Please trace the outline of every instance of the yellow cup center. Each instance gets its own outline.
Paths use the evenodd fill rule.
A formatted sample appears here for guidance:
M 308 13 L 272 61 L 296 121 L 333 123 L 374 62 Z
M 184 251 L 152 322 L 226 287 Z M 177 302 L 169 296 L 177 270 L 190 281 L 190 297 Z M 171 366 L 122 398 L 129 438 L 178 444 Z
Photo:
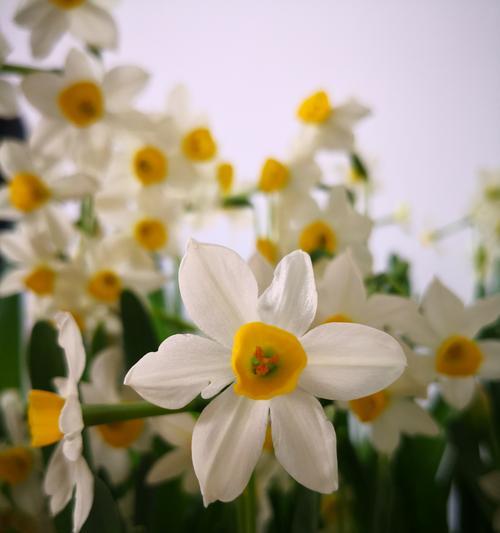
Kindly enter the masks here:
M 135 152 L 132 161 L 133 174 L 142 185 L 146 186 L 159 183 L 165 181 L 168 175 L 168 161 L 167 157 L 163 151 L 156 147 L 151 145 L 146 145 Z
M 365 422 L 371 422 L 377 418 L 384 410 L 387 406 L 389 400 L 388 395 L 385 391 L 379 391 L 371 395 L 350 401 L 349 405 L 352 410 L 360 421 Z
M 216 173 L 216 177 L 219 187 L 220 194 L 225 195 L 229 194 L 232 190 L 234 175 L 234 171 L 233 166 L 229 163 L 225 162 L 218 165 Z
M 483 360 L 483 356 L 477 344 L 472 340 L 466 337 L 455 335 L 445 340 L 439 347 L 436 354 L 436 360 L 435 364 L 437 373 L 453 376 L 468 376 L 476 374 Z
M 63 398 L 56 394 L 48 391 L 38 390 L 30 390 L 28 397 L 28 423 L 31 435 L 31 444 L 36 447 L 49 445 L 60 440 L 63 435 L 59 428 L 59 417 L 65 402 Z
M 45 266 L 40 266 L 35 269 L 23 280 L 26 287 L 37 295 L 42 296 L 52 294 L 54 290 L 55 278 L 55 272 L 51 269 Z
M 206 162 L 212 159 L 216 155 L 217 147 L 210 131 L 206 128 L 197 128 L 186 134 L 182 141 L 182 150 L 185 157 L 194 162 Z
M 19 173 L 13 177 L 9 185 L 9 193 L 10 203 L 17 209 L 26 213 L 36 210 L 48 201 L 51 195 L 49 189 L 41 179 L 36 175 L 28 173 Z
M 259 183 L 259 189 L 263 192 L 270 193 L 284 189 L 288 184 L 290 175 L 288 167 L 275 159 L 269 157 L 265 162 L 262 168 Z
M 15 485 L 26 480 L 32 469 L 33 463 L 33 456 L 30 450 L 21 446 L 13 447 L 0 452 L 0 480 L 1 480 L 11 485 Z
M 148 251 L 155 251 L 160 249 L 165 246 L 168 240 L 168 231 L 164 224 L 161 220 L 153 218 L 146 218 L 137 222 L 134 228 L 134 237 L 139 244 Z
M 252 322 L 240 327 L 236 333 L 234 339 L 232 355 L 232 367 L 236 377 L 234 389 L 236 393 L 256 400 L 269 399 L 275 396 L 291 392 L 296 388 L 298 379 L 307 361 L 307 356 L 297 337 L 290 333 L 277 327 L 258 322 Z
M 86 1 L 84 0 L 50 0 L 48 1 L 60 9 L 69 10 L 73 9 L 81 5 Z
M 304 100 L 300 105 L 297 111 L 297 115 L 299 119 L 306 123 L 317 124 L 321 124 L 328 120 L 332 112 L 332 108 L 327 94 L 323 91 L 319 91 Z
M 100 119 L 104 113 L 104 102 L 101 90 L 95 83 L 88 81 L 82 81 L 73 84 L 65 88 L 59 93 L 58 100 L 59 108 L 66 119 L 76 126 L 80 128 L 88 127 Z
M 91 277 L 88 283 L 87 288 L 88 292 L 96 299 L 105 303 L 113 303 L 117 301 L 122 290 L 122 283 L 120 277 L 112 271 L 108 270 L 104 270 L 99 272 L 98 272 Z
M 331 254 L 335 252 L 337 245 L 337 239 L 334 230 L 325 222 L 321 220 L 317 220 L 306 226 L 302 231 L 299 237 L 299 248 L 309 253 L 311 253 L 319 250 Z
M 112 447 L 117 448 L 127 448 L 139 438 L 144 428 L 144 421 L 141 419 L 134 419 L 136 420 L 120 421 L 96 426 L 103 440 Z
M 324 323 L 333 323 L 337 322 L 350 323 L 355 322 L 348 315 L 340 313 L 339 313 L 328 316 L 323 322 Z
M 276 244 L 271 240 L 267 238 L 258 238 L 256 242 L 256 247 L 259 253 L 264 257 L 272 264 L 276 264 L 278 257 L 278 250 Z

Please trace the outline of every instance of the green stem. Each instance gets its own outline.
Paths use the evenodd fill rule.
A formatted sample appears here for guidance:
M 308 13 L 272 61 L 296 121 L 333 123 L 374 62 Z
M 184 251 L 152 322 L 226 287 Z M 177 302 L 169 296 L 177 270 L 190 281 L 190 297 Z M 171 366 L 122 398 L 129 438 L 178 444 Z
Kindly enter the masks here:
M 256 507 L 255 484 L 254 476 L 252 475 L 251 479 L 242 494 L 238 497 L 236 501 L 238 533 L 256 533 Z
M 5 63 L 0 66 L 0 73 L 14 74 L 25 75 L 36 73 L 52 73 L 57 74 L 63 72 L 59 69 L 46 69 L 25 65 L 17 64 Z
M 431 232 L 432 240 L 440 240 L 451 235 L 464 228 L 470 226 L 471 222 L 470 217 L 466 216 L 462 218 L 452 222 L 445 225 L 440 228 L 436 229 Z

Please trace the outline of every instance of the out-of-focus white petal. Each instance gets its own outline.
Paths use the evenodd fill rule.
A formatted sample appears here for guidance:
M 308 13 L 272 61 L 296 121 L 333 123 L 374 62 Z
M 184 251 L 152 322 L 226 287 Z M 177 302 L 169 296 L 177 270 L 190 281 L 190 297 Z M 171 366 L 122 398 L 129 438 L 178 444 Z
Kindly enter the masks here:
M 190 444 L 195 423 L 194 417 L 188 413 L 175 413 L 175 414 L 157 417 L 152 420 L 152 424 L 153 430 L 157 433 L 167 442 L 175 446 L 190 448 Z
M 81 173 L 70 175 L 68 175 L 49 182 L 50 188 L 55 198 L 59 200 L 78 199 L 82 198 L 87 195 L 95 193 L 97 191 L 99 184 L 95 177 Z
M 26 144 L 16 141 L 5 141 L 0 147 L 0 164 L 5 177 L 10 179 L 14 175 L 21 172 L 26 172 L 33 171 L 33 166 L 29 149 Z
M 15 89 L 13 85 L 5 80 L 0 80 L 0 117 L 7 118 L 12 118 L 16 117 L 18 113 L 17 94 Z
M 117 384 L 122 368 L 122 352 L 118 347 L 114 346 L 101 351 L 95 356 L 90 369 L 90 378 L 91 382 L 101 393 L 107 397 L 107 401 L 111 403 L 118 402 L 119 398 L 117 388 Z
M 11 232 L 3 232 L 0 236 L 0 251 L 9 261 L 27 264 L 34 262 L 38 259 L 30 245 L 29 241 L 18 231 L 13 231 Z
M 19 26 L 32 27 L 39 23 L 46 15 L 46 14 L 54 9 L 49 3 L 38 1 L 25 2 L 15 14 L 14 20 Z
M 76 384 L 80 379 L 85 367 L 85 352 L 80 331 L 72 315 L 66 312 L 58 312 L 55 318 L 59 330 L 58 341 L 59 345 L 63 348 L 68 368 L 68 379 L 72 381 Z
M 108 12 L 95 4 L 86 2 L 73 13 L 71 20 L 70 32 L 84 42 L 99 48 L 116 48 L 118 37 L 118 31 L 114 20 Z
M 208 405 L 201 414 L 194 428 L 192 445 L 193 463 L 200 485 L 205 506 L 216 500 L 230 501 L 236 498 L 244 489 L 261 454 L 268 421 L 269 401 L 255 401 L 235 394 L 232 388 L 228 388 Z
M 473 337 L 478 333 L 480 329 L 496 320 L 500 315 L 500 294 L 497 294 L 480 300 L 465 310 L 466 318 L 462 333 L 467 336 Z
M 383 294 L 374 294 L 368 300 L 364 313 L 365 323 L 374 327 L 381 329 L 388 326 L 393 331 L 404 332 L 408 323 L 414 321 L 418 315 L 418 305 L 412 300 L 395 295 Z
M 105 74 L 102 87 L 106 97 L 107 108 L 113 111 L 117 112 L 131 105 L 132 101 L 145 87 L 149 79 L 149 74 L 140 67 L 132 66 L 122 66 L 120 67 L 115 67 Z
M 125 286 L 143 294 L 147 294 L 162 287 L 165 283 L 166 279 L 165 275 L 154 270 L 144 269 L 140 270 L 138 269 L 129 269 L 128 271 L 123 273 L 122 278 Z
M 147 475 L 146 480 L 148 484 L 156 484 L 176 477 L 182 474 L 186 469 L 191 467 L 191 458 L 189 452 L 184 449 L 179 448 L 165 454 L 153 464 Z
M 46 57 L 51 51 L 56 43 L 69 28 L 69 21 L 66 13 L 59 9 L 55 9 L 47 12 L 39 22 L 32 30 L 30 39 L 31 49 L 33 56 L 38 59 Z
M 85 522 L 90 512 L 92 506 L 94 495 L 94 480 L 91 472 L 85 460 L 81 457 L 75 462 L 75 483 L 76 487 L 75 494 L 75 503 L 73 511 L 73 533 L 78 533 Z
M 47 73 L 35 73 L 25 77 L 21 83 L 21 87 L 24 94 L 27 99 L 39 112 L 48 117 L 59 118 L 60 115 L 56 100 L 59 91 L 61 87 L 61 82 L 60 77 L 55 74 Z
M 210 337 L 227 347 L 232 348 L 234 334 L 243 324 L 258 320 L 257 309 L 257 302 L 258 290 L 256 281 L 249 267 L 237 253 L 225 247 L 214 245 L 202 244 L 192 240 L 189 244 L 180 266 L 179 273 L 179 286 L 184 304 L 189 315 L 198 327 Z
M 382 414 L 372 423 L 371 430 L 371 438 L 375 449 L 381 453 L 391 454 L 395 451 L 399 444 L 401 435 L 399 428 L 391 418 Z
M 463 409 L 468 405 L 474 396 L 475 388 L 475 381 L 473 376 L 461 378 L 450 378 L 443 376 L 439 376 L 439 382 L 441 386 L 441 391 L 444 398 L 451 406 L 457 409 Z
M 256 252 L 249 259 L 248 263 L 256 279 L 258 285 L 259 295 L 271 284 L 273 277 L 273 268 L 270 262 L 263 257 L 260 253 Z
M 97 70 L 95 63 L 89 55 L 76 48 L 72 48 L 66 58 L 64 72 L 65 82 L 66 86 L 70 82 L 86 80 L 96 80 L 98 77 L 96 70 Z
M 304 486 L 321 493 L 330 493 L 336 489 L 338 484 L 336 445 L 336 438 L 333 426 L 327 418 L 319 401 L 309 394 L 298 389 L 291 393 L 273 398 L 270 403 L 271 425 L 273 444 L 276 457 L 291 476 Z
M 23 403 L 17 390 L 13 389 L 8 389 L 3 392 L 0 397 L 0 403 L 5 427 L 9 441 L 14 444 L 23 444 L 27 439 L 26 423 L 24 418 L 25 414 Z
M 9 296 L 13 294 L 17 294 L 23 292 L 25 289 L 24 280 L 30 272 L 25 269 L 14 269 L 2 275 L 0 279 L 0 296 L 2 297 Z
M 406 359 L 402 348 L 394 338 L 383 332 L 367 326 L 347 323 L 329 323 L 317 327 L 302 337 L 301 341 L 308 358 L 308 362 L 299 379 L 300 386 L 315 396 L 327 399 L 350 400 L 368 395 L 387 387 L 401 375 L 406 365 Z
M 274 325 L 291 332 L 298 336 L 303 335 L 310 325 L 316 313 L 317 301 L 317 294 L 311 260 L 309 255 L 302 251 L 297 250 L 284 257 L 276 267 L 272 283 L 258 299 L 258 313 L 263 322 Z
M 435 436 L 439 434 L 439 426 L 430 414 L 426 410 L 411 399 L 398 399 L 393 401 L 389 408 L 381 416 L 385 415 L 391 418 L 393 423 L 404 433 L 408 435 L 418 435 Z
M 49 204 L 39 212 L 40 216 L 46 225 L 53 243 L 57 249 L 64 250 L 67 245 L 71 241 L 74 236 L 74 231 L 72 226 L 67 217 L 67 213 L 61 208 Z
M 53 516 L 64 508 L 71 498 L 73 489 L 74 482 L 71 469 L 63 452 L 63 444 L 61 441 L 56 447 L 49 461 L 46 472 L 43 485 L 45 493 L 50 497 L 50 509 Z
M 478 373 L 482 377 L 490 379 L 500 379 L 500 341 L 494 340 L 484 340 L 477 343 L 483 355 L 483 360 Z
M 204 398 L 208 398 L 214 395 L 234 379 L 230 361 L 231 355 L 228 350 L 214 341 L 195 335 L 174 335 L 164 341 L 157 352 L 148 353 L 130 369 L 125 378 L 125 384 L 130 386 L 148 401 L 166 408 L 174 409 L 182 407 L 191 401 L 201 392 Z

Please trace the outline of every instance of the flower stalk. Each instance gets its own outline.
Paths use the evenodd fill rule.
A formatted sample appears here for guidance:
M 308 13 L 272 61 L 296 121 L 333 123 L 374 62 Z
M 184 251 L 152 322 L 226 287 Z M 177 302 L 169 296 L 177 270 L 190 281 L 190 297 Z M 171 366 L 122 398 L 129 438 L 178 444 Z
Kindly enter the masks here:
M 252 475 L 247 486 L 241 495 L 236 499 L 236 505 L 238 533 L 256 533 L 256 506 L 255 483 L 254 476 Z

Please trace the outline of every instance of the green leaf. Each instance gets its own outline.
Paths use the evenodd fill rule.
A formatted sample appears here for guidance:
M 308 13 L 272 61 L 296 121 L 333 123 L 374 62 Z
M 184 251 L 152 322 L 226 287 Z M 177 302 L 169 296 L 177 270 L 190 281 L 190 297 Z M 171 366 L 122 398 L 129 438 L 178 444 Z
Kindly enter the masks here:
M 46 390 L 53 390 L 53 377 L 66 376 L 66 369 L 64 353 L 57 341 L 57 331 L 48 321 L 39 321 L 34 325 L 28 347 L 28 360 L 29 372 L 32 388 Z
M 21 300 L 20 295 L 15 295 L 0 299 L 0 390 L 7 388 L 18 388 L 21 383 L 21 337 L 22 323 Z
M 294 533 L 316 533 L 318 530 L 319 504 L 319 494 L 297 483 L 294 496 L 294 502 L 291 532 Z
M 81 529 L 81 533 L 121 533 L 124 531 L 118 508 L 109 490 L 103 481 L 96 477 L 94 479 L 94 498 L 91 510 L 87 520 Z
M 144 355 L 149 352 L 157 350 L 159 343 L 152 320 L 150 316 L 142 303 L 134 293 L 127 290 L 122 292 L 120 302 L 121 317 L 123 329 L 123 338 L 125 355 L 127 368 L 131 367 Z

